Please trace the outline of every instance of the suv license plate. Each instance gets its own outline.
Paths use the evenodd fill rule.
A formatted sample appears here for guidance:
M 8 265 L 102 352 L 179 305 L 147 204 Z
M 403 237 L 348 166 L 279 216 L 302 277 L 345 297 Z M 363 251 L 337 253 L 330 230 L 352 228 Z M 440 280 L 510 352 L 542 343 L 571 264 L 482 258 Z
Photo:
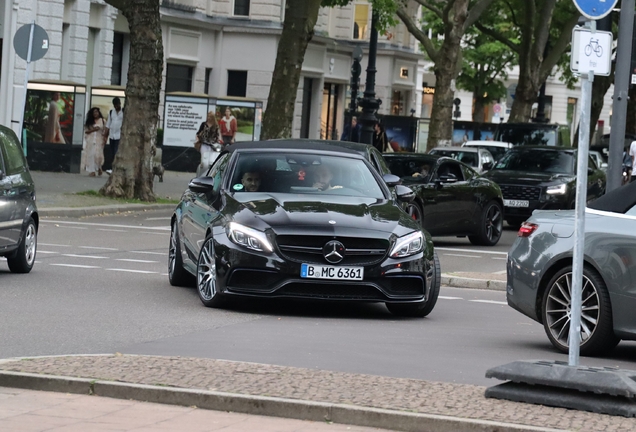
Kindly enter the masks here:
M 529 201 L 527 200 L 504 200 L 504 206 L 507 207 L 529 207 Z
M 363 280 L 364 272 L 364 267 L 345 267 L 327 266 L 306 264 L 302 264 L 300 274 L 301 278 L 327 279 L 330 280 Z

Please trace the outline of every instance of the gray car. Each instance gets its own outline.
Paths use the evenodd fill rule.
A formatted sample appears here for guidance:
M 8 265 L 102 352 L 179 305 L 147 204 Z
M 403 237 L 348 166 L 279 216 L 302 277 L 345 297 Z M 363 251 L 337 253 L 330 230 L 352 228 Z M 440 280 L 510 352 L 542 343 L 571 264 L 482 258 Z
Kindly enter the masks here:
M 636 223 L 636 182 L 615 190 L 589 204 L 586 210 L 585 227 L 585 262 L 583 278 L 583 301 L 581 327 L 581 355 L 600 355 L 613 349 L 620 340 L 636 340 Z M 545 210 L 536 212 L 520 227 L 519 234 L 508 255 L 507 270 L 507 299 L 510 306 L 543 325 L 549 340 L 560 351 L 567 352 L 570 320 L 574 218 L 574 210 L 552 211 Z
M 36 255 L 38 223 L 39 219 L 36 205 L 35 188 L 20 144 L 14 132 L 8 128 L 0 125 L 0 257 L 6 257 L 10 271 L 17 273 L 29 273 L 34 265 Z

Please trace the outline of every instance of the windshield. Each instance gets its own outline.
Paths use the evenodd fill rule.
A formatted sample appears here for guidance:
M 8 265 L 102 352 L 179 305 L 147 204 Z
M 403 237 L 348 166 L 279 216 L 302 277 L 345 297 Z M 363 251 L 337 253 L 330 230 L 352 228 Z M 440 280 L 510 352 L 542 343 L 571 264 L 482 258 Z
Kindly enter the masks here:
M 508 148 L 495 146 L 481 145 L 475 147 L 486 150 L 490 152 L 493 157 L 495 161 L 500 160 L 506 152 L 507 152 Z
M 341 195 L 381 199 L 385 198 L 381 187 L 367 165 L 363 160 L 334 156 L 325 156 L 309 154 L 296 154 L 287 152 L 265 153 L 241 153 L 231 178 L 230 189 L 237 193 L 261 192 L 270 193 L 296 193 L 322 195 Z
M 434 166 L 435 166 L 436 158 L 422 156 L 424 157 L 387 157 L 386 159 L 390 172 L 406 181 L 418 181 L 427 180 Z
M 511 143 L 514 145 L 545 145 L 556 146 L 556 130 L 552 129 L 540 129 L 529 127 L 512 127 L 508 129 L 501 128 L 497 137 L 497 140 Z
M 498 170 L 510 170 L 532 172 L 560 173 L 565 174 L 574 174 L 575 159 L 573 154 L 569 152 L 555 151 L 549 151 L 538 149 L 534 150 L 526 150 L 510 151 L 504 155 L 494 168 Z
M 449 157 L 460 161 L 472 167 L 478 167 L 479 165 L 477 152 L 468 152 L 460 150 L 448 149 L 434 149 L 430 151 L 430 155 L 431 154 Z

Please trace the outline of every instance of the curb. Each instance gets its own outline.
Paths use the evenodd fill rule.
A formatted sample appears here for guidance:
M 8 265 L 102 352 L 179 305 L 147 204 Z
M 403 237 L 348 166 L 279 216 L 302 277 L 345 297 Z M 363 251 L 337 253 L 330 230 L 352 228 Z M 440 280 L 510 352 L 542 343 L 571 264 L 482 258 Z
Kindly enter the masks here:
M 461 288 L 481 289 L 485 290 L 506 291 L 506 282 L 498 280 L 478 279 L 454 276 L 449 274 L 442 274 L 441 280 L 441 284 L 447 286 Z
M 152 210 L 173 210 L 178 204 L 121 204 L 119 205 L 111 205 L 87 207 L 68 208 L 60 207 L 42 208 L 38 209 L 39 217 L 69 217 L 76 218 L 88 216 L 115 214 L 125 212 Z
M 327 421 L 337 423 L 410 432 L 562 432 L 562 430 L 438 415 L 425 414 L 349 405 L 262 396 L 258 396 L 160 386 L 147 385 L 69 377 L 4 371 L 0 371 L 0 387 L 9 387 L 25 389 L 91 395 L 129 400 L 185 406 L 194 406 L 204 409 L 314 421 Z

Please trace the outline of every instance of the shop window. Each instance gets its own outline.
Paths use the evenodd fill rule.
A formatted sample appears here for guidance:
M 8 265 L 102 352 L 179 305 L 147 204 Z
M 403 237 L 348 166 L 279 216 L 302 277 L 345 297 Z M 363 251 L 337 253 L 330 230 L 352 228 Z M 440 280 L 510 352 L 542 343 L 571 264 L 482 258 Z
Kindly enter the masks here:
M 250 12 L 250 0 L 234 0 L 234 15 L 237 16 L 249 16 Z
M 228 70 L 227 96 L 242 97 L 246 97 L 247 83 L 247 71 L 242 71 Z
M 191 92 L 192 90 L 193 67 L 189 66 L 172 64 L 167 64 L 165 92 Z
M 368 36 L 369 14 L 369 4 L 354 4 L 353 40 L 354 39 L 366 40 Z
M 404 115 L 404 107 L 405 97 L 404 92 L 400 91 L 393 91 L 392 95 L 391 104 L 391 115 Z
M 205 74 L 204 93 L 206 94 L 210 94 L 210 79 L 212 71 L 212 68 L 206 68 L 205 70 Z
M 111 85 L 121 85 L 122 83 L 123 64 L 124 52 L 124 34 L 119 32 L 114 32 L 113 47 L 113 51 L 111 73 Z

